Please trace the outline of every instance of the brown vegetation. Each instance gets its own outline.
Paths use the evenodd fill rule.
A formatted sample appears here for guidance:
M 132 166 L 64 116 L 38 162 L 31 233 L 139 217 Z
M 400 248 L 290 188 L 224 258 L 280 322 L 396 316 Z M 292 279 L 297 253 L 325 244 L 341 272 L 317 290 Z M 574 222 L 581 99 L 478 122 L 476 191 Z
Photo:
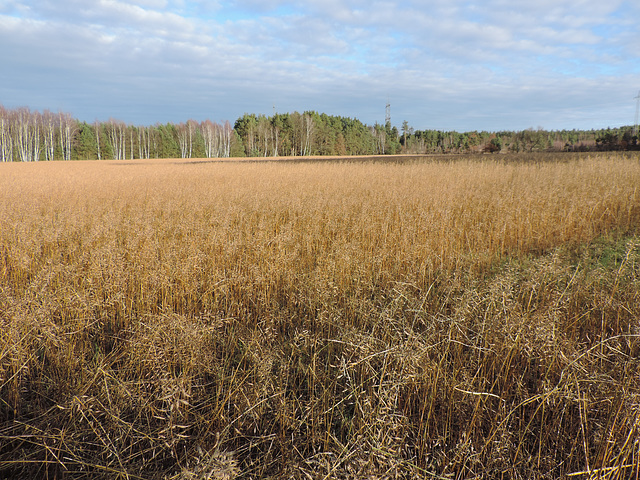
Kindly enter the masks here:
M 387 163 L 274 163 L 84 162 L 0 165 L 0 476 L 64 478 L 408 478 L 637 478 L 640 474 L 640 163 L 637 156 L 604 155 L 590 158 L 565 156 L 555 162 L 532 156 L 515 163 L 492 159 Z

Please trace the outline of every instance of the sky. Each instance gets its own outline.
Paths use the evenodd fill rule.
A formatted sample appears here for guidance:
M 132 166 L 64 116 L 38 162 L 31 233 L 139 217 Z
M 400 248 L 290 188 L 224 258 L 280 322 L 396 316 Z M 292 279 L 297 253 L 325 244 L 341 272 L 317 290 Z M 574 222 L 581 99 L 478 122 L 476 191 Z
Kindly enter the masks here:
M 113 118 L 138 126 L 190 120 L 234 121 L 245 113 L 265 114 L 313 111 L 359 119 L 369 125 L 385 122 L 385 106 L 390 103 L 391 123 L 400 128 L 404 120 L 416 130 L 499 131 L 542 127 L 549 130 L 606 128 L 633 124 L 640 87 L 640 2 L 636 0 L 380 0 L 248 0 L 244 1 L 160 0 L 0 0 L 0 105 L 67 112 L 83 122 L 104 121 Z

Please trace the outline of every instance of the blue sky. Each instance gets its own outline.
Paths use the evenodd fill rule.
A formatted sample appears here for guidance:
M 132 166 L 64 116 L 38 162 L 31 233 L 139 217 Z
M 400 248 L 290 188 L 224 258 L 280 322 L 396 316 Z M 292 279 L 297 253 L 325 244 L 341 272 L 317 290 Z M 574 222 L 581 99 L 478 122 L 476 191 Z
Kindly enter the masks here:
M 358 118 L 367 124 L 384 123 L 386 101 L 391 103 L 392 123 L 399 127 L 405 119 L 416 129 L 479 130 L 520 130 L 530 127 L 584 129 L 632 125 L 635 113 L 635 99 L 640 89 L 640 5 L 637 0 L 475 0 L 409 0 L 399 1 L 323 0 L 293 1 L 278 0 L 216 1 L 186 0 L 30 0 L 22 1 L 0 0 L 0 103 L 9 108 L 27 106 L 33 109 L 61 110 L 88 122 L 113 118 L 137 125 L 207 119 L 233 122 L 244 113 L 267 114 L 309 110 Z

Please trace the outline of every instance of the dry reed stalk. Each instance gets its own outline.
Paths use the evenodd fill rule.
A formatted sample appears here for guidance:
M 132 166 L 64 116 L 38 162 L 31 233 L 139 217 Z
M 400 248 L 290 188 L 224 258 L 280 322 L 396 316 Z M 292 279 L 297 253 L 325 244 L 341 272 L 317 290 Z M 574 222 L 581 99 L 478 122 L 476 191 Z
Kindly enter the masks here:
M 640 391 L 639 288 L 640 163 L 636 157 L 609 155 L 558 162 L 511 163 L 472 159 L 395 164 L 373 163 L 284 163 L 84 162 L 0 166 L 0 472 L 51 477 L 214 478 L 285 476 L 304 478 L 397 478 L 413 476 L 440 478 L 554 478 L 569 474 L 625 479 L 638 472 Z

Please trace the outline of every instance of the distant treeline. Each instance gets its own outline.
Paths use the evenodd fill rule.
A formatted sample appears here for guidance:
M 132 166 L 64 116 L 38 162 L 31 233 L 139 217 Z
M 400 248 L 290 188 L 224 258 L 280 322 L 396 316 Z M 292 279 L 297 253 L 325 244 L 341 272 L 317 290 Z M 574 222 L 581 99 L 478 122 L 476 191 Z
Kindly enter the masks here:
M 458 153 L 494 153 L 507 152 L 627 150 L 639 148 L 638 136 L 632 126 L 594 130 L 572 130 L 548 131 L 541 128 L 521 131 L 481 132 L 464 132 L 432 130 L 414 130 L 405 120 L 400 130 L 389 123 L 369 126 L 356 119 L 317 113 L 313 111 L 276 114 L 272 116 L 245 114 L 236 120 L 233 126 L 228 122 L 221 124 L 208 120 L 200 122 L 192 120 L 177 124 L 171 123 L 148 126 L 133 125 L 113 119 L 103 122 L 86 123 L 74 119 L 71 114 L 33 111 L 26 107 L 8 109 L 0 105 L 0 162 L 25 161 L 92 159 L 187 158 L 297 156 L 320 155 L 342 155 Z

